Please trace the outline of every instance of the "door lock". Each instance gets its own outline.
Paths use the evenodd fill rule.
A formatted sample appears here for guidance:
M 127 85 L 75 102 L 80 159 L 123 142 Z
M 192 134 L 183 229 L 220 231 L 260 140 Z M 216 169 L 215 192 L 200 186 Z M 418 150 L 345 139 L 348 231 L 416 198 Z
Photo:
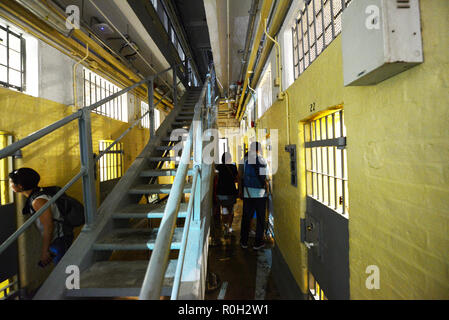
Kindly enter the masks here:
M 316 245 L 315 243 L 311 242 L 307 242 L 305 241 L 304 243 L 307 248 L 310 249 Z

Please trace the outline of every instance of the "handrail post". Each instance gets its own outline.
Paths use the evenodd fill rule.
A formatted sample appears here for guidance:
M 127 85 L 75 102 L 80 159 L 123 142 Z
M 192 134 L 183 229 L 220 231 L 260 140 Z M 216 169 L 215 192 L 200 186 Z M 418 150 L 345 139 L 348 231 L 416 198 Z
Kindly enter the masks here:
M 150 134 L 150 138 L 154 137 L 155 131 L 154 112 L 154 78 L 151 78 L 148 82 L 148 95 L 149 115 L 149 120 Z
M 83 108 L 81 117 L 79 119 L 79 137 L 81 161 L 81 167 L 86 169 L 86 170 L 82 177 L 83 195 L 85 210 L 85 230 L 89 229 L 94 221 L 97 206 L 96 199 L 96 194 L 94 165 L 95 163 L 93 154 L 92 141 L 91 118 L 91 111 L 87 108 Z
M 204 100 L 199 102 L 201 105 L 200 118 L 194 121 L 193 133 L 193 137 L 194 167 L 198 167 L 201 177 L 201 173 L 203 158 L 203 128 Z M 203 179 L 198 179 L 196 183 L 197 183 L 195 190 L 197 196 L 194 197 L 194 202 L 193 221 L 200 221 L 201 203 L 201 180 Z
M 173 104 L 175 111 L 177 108 L 177 71 L 175 66 L 173 69 Z

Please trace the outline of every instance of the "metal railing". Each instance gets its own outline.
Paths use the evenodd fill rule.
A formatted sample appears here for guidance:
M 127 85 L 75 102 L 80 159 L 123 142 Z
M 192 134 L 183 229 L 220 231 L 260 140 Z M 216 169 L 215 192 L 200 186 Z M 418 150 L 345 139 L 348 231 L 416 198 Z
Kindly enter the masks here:
M 201 182 L 203 142 L 202 137 L 204 127 L 209 128 L 211 123 L 211 112 L 210 112 L 212 97 L 214 93 L 212 83 L 215 78 L 213 74 L 208 76 L 203 86 L 199 100 L 195 105 L 193 122 L 187 139 L 183 148 L 180 161 L 169 197 L 164 211 L 164 215 L 159 229 L 154 248 L 148 266 L 142 286 L 139 299 L 144 300 L 152 299 L 157 300 L 160 296 L 169 259 L 169 254 L 179 210 L 181 198 L 183 194 L 187 173 L 192 151 L 194 164 L 192 188 L 191 189 L 182 239 L 172 291 L 171 299 L 177 299 L 181 282 L 187 243 L 189 234 L 191 221 L 199 221 L 201 208 Z
M 176 68 L 186 63 L 184 62 L 175 66 L 166 69 L 156 74 L 150 76 L 135 84 L 113 94 L 89 106 L 87 106 L 60 120 L 31 134 L 24 138 L 0 150 L 0 159 L 12 156 L 22 148 L 31 144 L 62 127 L 77 119 L 79 123 L 79 134 L 81 165 L 80 172 L 73 178 L 28 220 L 0 245 L 0 254 L 4 251 L 34 222 L 72 186 L 77 181 L 82 178 L 83 197 L 85 210 L 85 225 L 83 230 L 88 231 L 94 222 L 97 209 L 95 181 L 94 164 L 128 133 L 138 124 L 141 119 L 149 114 L 150 118 L 150 129 L 152 124 L 153 131 L 150 130 L 150 137 L 154 137 L 154 107 L 159 104 L 167 93 L 154 105 L 153 85 L 154 80 L 163 74 L 173 69 L 174 74 L 173 87 L 169 90 L 173 92 L 173 104 L 176 109 L 177 103 L 177 91 Z M 94 159 L 92 144 L 91 111 L 116 98 L 144 84 L 148 85 L 149 111 L 143 115 L 136 121 L 117 139 L 105 150 Z

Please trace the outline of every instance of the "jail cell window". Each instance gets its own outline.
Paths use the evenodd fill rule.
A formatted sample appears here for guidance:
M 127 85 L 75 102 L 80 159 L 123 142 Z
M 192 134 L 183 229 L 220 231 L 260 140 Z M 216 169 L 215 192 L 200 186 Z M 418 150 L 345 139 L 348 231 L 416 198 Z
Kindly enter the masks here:
M 306 167 L 306 178 L 307 196 L 311 197 L 336 211 L 338 213 L 348 218 L 349 212 L 348 183 L 347 155 L 346 146 L 346 129 L 344 123 L 344 111 L 340 109 L 324 116 L 319 117 L 304 124 L 305 157 Z
M 304 6 L 292 27 L 292 44 L 294 52 L 293 62 L 294 66 L 294 74 L 296 80 L 330 44 L 341 32 L 341 20 L 344 9 L 350 4 L 351 0 L 311 0 L 305 2 Z
M 25 81 L 25 40 L 20 33 L 18 34 L 12 31 L 8 26 L 0 25 L 0 84 L 5 87 L 13 89 L 22 92 L 24 91 Z
M 117 143 L 99 159 L 99 164 L 100 178 L 100 182 L 111 180 L 119 178 L 123 175 L 123 166 L 124 168 L 123 159 L 123 143 Z M 108 148 L 113 142 L 112 140 L 99 140 L 99 149 L 100 153 Z
M 161 123 L 160 111 L 159 110 L 155 108 L 154 111 L 154 121 L 155 129 L 156 131 L 159 127 Z M 146 115 L 146 116 L 142 118 L 141 123 L 141 127 L 149 129 L 150 125 L 150 121 L 149 114 Z M 142 101 L 141 102 L 141 117 L 149 111 L 149 106 L 146 102 Z
M 84 106 L 89 106 L 122 90 L 122 89 L 98 75 L 88 69 L 84 68 L 83 70 L 84 84 Z M 109 101 L 93 110 L 93 112 L 102 115 L 124 122 L 128 122 L 127 94 L 123 94 Z

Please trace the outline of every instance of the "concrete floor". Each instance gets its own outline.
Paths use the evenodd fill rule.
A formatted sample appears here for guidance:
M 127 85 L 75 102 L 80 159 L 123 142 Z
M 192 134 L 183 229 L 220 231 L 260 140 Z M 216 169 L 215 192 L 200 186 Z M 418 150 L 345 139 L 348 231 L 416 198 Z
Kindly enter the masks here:
M 220 221 L 214 220 L 214 226 L 211 230 L 211 236 L 212 240 L 209 249 L 209 260 L 208 265 L 209 271 L 217 275 L 218 280 L 218 287 L 214 290 L 206 291 L 206 300 L 278 300 L 280 297 L 271 273 L 271 249 L 274 245 L 273 239 L 266 239 L 266 243 L 265 248 L 257 251 L 253 250 L 254 237 L 250 237 L 247 249 L 241 248 L 239 243 L 240 237 L 240 228 L 242 212 L 242 200 L 239 199 L 234 208 L 235 213 L 232 227 L 234 231 L 231 235 L 224 235 L 221 228 Z

